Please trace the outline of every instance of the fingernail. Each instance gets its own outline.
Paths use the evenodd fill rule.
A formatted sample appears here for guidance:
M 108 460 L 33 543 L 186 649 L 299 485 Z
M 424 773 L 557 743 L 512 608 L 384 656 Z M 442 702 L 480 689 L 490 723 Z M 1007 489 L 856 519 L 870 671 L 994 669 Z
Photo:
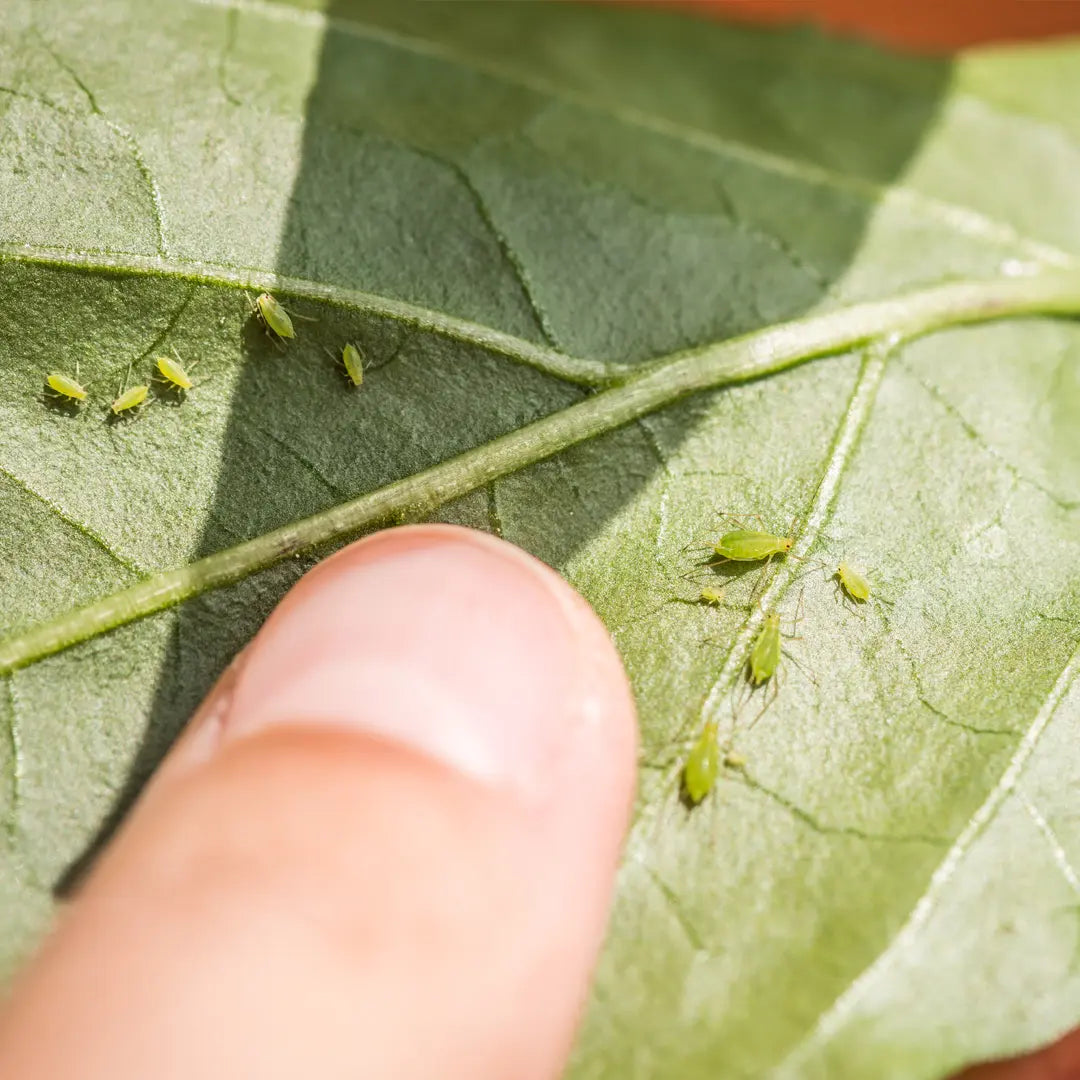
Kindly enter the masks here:
M 596 622 L 581 600 L 550 569 L 509 544 L 470 530 L 432 526 L 389 530 L 345 550 L 313 571 L 294 588 L 257 636 L 240 671 L 221 730 L 224 742 L 278 725 L 329 725 L 404 744 L 480 781 L 535 792 L 553 783 L 561 757 L 572 751 L 576 729 L 592 725 L 597 704 L 612 696 L 600 683 L 611 675 L 606 653 L 595 669 L 590 656 L 611 648 L 597 641 Z

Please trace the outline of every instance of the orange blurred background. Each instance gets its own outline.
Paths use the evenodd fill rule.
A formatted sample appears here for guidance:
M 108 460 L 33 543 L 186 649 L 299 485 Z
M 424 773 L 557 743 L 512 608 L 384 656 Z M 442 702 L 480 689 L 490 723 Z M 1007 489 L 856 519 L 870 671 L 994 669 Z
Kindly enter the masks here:
M 962 46 L 997 41 L 1014 41 L 1058 35 L 1080 34 L 1080 0 L 666 0 L 638 0 L 659 6 L 674 7 L 756 22 L 813 22 L 843 33 L 856 34 L 882 43 L 923 50 L 944 51 Z

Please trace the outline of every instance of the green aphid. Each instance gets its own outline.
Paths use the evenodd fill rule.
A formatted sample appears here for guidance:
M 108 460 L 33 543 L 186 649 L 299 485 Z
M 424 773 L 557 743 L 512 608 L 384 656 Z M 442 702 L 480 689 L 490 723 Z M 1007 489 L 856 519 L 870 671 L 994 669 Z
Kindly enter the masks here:
M 737 529 L 726 533 L 715 543 L 714 550 L 717 556 L 724 560 L 743 562 L 757 561 L 788 553 L 794 544 L 794 538 L 778 536 L 767 532 L 742 529 Z
M 192 389 L 193 383 L 188 373 L 180 362 L 178 357 L 174 360 L 167 357 L 158 357 L 156 361 L 157 368 L 163 379 L 178 391 L 186 391 Z
M 49 388 L 56 394 L 70 402 L 81 403 L 87 399 L 88 391 L 75 379 L 62 373 L 50 373 L 46 378 L 46 382 Z
M 861 603 L 869 600 L 872 594 L 872 587 L 868 578 L 860 571 L 845 561 L 841 561 L 835 575 L 841 587 L 853 601 Z
M 699 598 L 699 603 L 711 606 L 720 606 L 726 595 L 726 588 L 717 589 L 712 587 L 706 587 L 701 590 Z
M 263 325 L 271 339 L 279 342 L 295 338 L 295 332 L 292 320 L 289 314 L 281 304 L 267 292 L 261 292 L 253 303 L 253 309 Z
M 749 679 L 754 686 L 760 686 L 775 674 L 781 658 L 781 621 L 778 612 L 771 612 L 766 615 L 764 623 L 751 648 L 748 660 Z
M 149 391 L 149 387 L 143 383 L 122 392 L 112 403 L 110 407 L 113 414 L 118 416 L 142 405 L 145 401 Z
M 707 722 L 688 756 L 683 771 L 682 781 L 686 796 L 692 804 L 697 805 L 708 795 L 715 783 L 719 770 L 721 754 L 718 744 L 716 726 L 715 722 Z
M 363 384 L 364 372 L 363 356 L 357 346 L 347 342 L 343 348 L 341 357 L 347 376 L 354 387 L 359 387 Z

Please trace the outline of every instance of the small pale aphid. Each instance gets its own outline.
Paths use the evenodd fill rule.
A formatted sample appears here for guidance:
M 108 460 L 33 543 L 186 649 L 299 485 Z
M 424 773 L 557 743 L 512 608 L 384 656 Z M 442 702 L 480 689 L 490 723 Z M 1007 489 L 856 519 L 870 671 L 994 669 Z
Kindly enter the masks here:
M 767 532 L 741 529 L 737 529 L 724 534 L 714 545 L 714 550 L 719 559 L 734 561 L 757 561 L 788 553 L 794 544 L 794 538 L 777 536 Z
M 354 387 L 360 387 L 363 381 L 364 371 L 363 358 L 357 346 L 348 342 L 343 348 L 341 358 L 347 375 Z
M 863 573 L 845 561 L 842 561 L 837 568 L 835 575 L 840 585 L 851 599 L 860 603 L 869 600 L 872 593 L 872 588 L 869 580 Z
M 178 356 L 175 360 L 167 357 L 158 357 L 156 361 L 157 368 L 163 379 L 175 389 L 181 391 L 186 391 L 191 389 L 193 385 L 191 378 L 180 362 Z
M 84 402 L 87 398 L 88 392 L 78 381 L 62 373 L 50 373 L 46 378 L 46 383 L 54 393 L 69 401 L 79 403 Z
M 718 606 L 723 600 L 726 594 L 726 588 L 717 589 L 712 587 L 702 588 L 699 598 L 700 603 L 712 606 Z
M 734 751 L 728 751 L 725 755 L 723 763 L 726 767 L 734 769 L 743 769 L 747 763 L 747 758 L 743 755 Z
M 771 612 L 766 615 L 764 623 L 751 648 L 748 660 L 749 676 L 751 683 L 755 686 L 759 686 L 773 676 L 779 664 L 781 656 L 781 642 L 780 617 L 777 612 Z
M 719 771 L 720 755 L 715 722 L 707 722 L 688 756 L 683 771 L 682 781 L 685 793 L 690 802 L 695 805 L 699 803 L 706 797 L 713 787 Z
M 267 292 L 261 292 L 254 302 L 254 310 L 270 336 L 278 340 L 295 338 L 295 332 L 290 315 L 278 301 Z
M 140 406 L 145 402 L 150 388 L 143 383 L 123 391 L 112 403 L 110 408 L 113 414 L 117 416 Z

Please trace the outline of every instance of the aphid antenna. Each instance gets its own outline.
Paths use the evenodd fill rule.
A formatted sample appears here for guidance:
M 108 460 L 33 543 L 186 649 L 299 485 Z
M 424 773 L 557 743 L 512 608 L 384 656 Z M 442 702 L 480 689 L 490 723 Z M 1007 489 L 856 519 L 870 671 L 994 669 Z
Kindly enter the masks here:
M 762 707 L 750 722 L 745 729 L 745 734 L 749 734 L 753 729 L 761 718 L 775 702 L 779 695 L 780 688 L 779 675 L 779 670 L 770 681 L 771 684 L 767 690 Z
M 747 528 L 747 521 L 756 522 L 760 527 L 761 531 L 766 532 L 771 531 L 765 521 L 761 514 L 736 513 L 725 509 L 714 508 L 714 513 L 718 516 L 732 522 L 739 528 Z
M 184 362 L 182 358 L 175 347 L 174 345 L 169 347 L 179 363 L 183 366 Z M 201 357 L 186 367 L 189 372 L 199 365 L 201 362 Z

